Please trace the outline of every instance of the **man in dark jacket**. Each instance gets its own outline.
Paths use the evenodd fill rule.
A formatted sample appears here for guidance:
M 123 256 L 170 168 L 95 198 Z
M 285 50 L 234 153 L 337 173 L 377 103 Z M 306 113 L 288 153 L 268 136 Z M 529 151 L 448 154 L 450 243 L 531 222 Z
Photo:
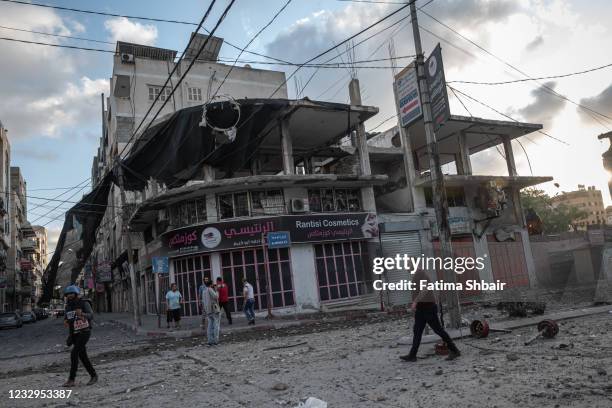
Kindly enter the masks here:
M 414 362 L 417 360 L 417 353 L 421 342 L 423 331 L 428 324 L 432 329 L 447 345 L 449 352 L 448 360 L 452 360 L 460 356 L 460 352 L 446 331 L 442 326 L 438 317 L 438 311 L 435 292 L 427 289 L 420 289 L 421 282 L 426 283 L 431 283 L 430 279 L 424 271 L 420 270 L 413 275 L 412 281 L 415 282 L 415 289 L 413 293 L 412 311 L 413 309 L 415 319 L 413 329 L 413 337 L 412 346 L 409 354 L 400 357 L 403 361 Z
M 218 298 L 219 305 L 225 312 L 228 322 L 228 324 L 232 325 L 232 318 L 231 313 L 229 307 L 229 293 L 227 284 L 224 282 L 222 277 L 217 277 L 216 282 L 217 280 L 217 289 L 219 297 Z
M 74 345 L 71 354 L 71 367 L 68 381 L 62 387 L 73 387 L 75 384 L 75 380 L 78 367 L 78 360 L 80 359 L 83 365 L 91 377 L 87 385 L 95 384 L 98 380 L 97 374 L 87 355 L 86 346 L 91 334 L 91 321 L 93 318 L 93 311 L 89 302 L 79 298 L 80 292 L 78 287 L 70 284 L 64 291 L 67 300 L 65 309 L 64 320 L 64 325 L 69 328 L 69 336 L 67 341 L 67 345 Z

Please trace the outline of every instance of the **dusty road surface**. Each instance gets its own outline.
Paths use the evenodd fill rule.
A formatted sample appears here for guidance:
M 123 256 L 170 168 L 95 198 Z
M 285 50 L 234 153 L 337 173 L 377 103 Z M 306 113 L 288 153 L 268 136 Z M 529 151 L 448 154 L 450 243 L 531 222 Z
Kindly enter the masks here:
M 397 340 L 411 329 L 409 318 L 379 318 L 327 324 L 323 322 L 305 327 L 263 332 L 250 332 L 223 337 L 221 346 L 209 348 L 201 338 L 174 340 L 139 340 L 115 345 L 93 358 L 101 381 L 91 388 L 84 385 L 88 378 L 83 369 L 79 370 L 78 384 L 68 399 L 9 399 L 9 391 L 19 389 L 58 389 L 67 376 L 68 364 L 67 355 L 55 353 L 51 362 L 35 357 L 21 358 L 17 368 L 14 360 L 0 372 L 1 406 L 13 407 L 66 406 L 129 407 L 181 406 L 224 407 L 293 407 L 311 395 L 325 401 L 332 407 L 612 407 L 612 314 L 601 314 L 586 318 L 560 322 L 560 334 L 554 339 L 537 341 L 528 347 L 522 344 L 534 331 L 533 327 L 516 330 L 509 334 L 493 334 L 487 339 L 464 339 L 457 342 L 463 353 L 459 360 L 448 362 L 432 354 L 432 344 L 423 344 L 418 362 L 409 364 L 398 359 L 407 351 L 407 346 L 399 346 Z

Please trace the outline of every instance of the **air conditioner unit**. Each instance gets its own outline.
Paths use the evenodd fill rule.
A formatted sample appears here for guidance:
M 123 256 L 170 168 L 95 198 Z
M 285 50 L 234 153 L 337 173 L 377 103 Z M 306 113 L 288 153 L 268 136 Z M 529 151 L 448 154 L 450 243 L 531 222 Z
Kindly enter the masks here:
M 306 199 L 291 199 L 290 202 L 290 209 L 291 213 L 305 213 L 309 211 L 309 207 L 308 202 Z
M 125 53 L 121 53 L 121 62 L 124 63 L 129 64 L 133 64 L 135 60 L 134 61 L 134 56 L 133 54 Z

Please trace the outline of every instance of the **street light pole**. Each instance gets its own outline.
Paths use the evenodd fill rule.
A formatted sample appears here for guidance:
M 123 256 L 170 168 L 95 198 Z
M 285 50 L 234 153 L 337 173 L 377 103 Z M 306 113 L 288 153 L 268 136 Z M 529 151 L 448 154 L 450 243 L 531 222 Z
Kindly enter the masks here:
M 414 0 L 410 4 L 410 9 L 416 56 L 417 73 L 422 104 L 423 116 L 429 160 L 432 185 L 433 202 L 439 234 L 440 256 L 445 259 L 453 256 L 450 238 L 450 229 L 448 221 L 448 205 L 444 180 L 440 160 L 437 142 L 433 124 L 429 89 L 426 77 L 424 59 L 418 23 L 416 6 Z M 444 291 L 450 327 L 458 328 L 460 324 L 460 317 L 457 291 Z M 454 270 L 444 270 L 444 282 L 454 283 L 456 279 Z

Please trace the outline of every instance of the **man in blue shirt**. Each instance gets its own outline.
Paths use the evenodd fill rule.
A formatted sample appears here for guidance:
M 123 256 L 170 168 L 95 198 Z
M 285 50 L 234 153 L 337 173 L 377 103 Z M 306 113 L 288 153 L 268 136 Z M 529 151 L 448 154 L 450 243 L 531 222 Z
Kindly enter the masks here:
M 180 329 L 181 311 L 181 304 L 183 303 L 183 299 L 181 293 L 177 289 L 176 283 L 171 283 L 171 290 L 168 291 L 166 295 L 167 311 L 167 327 L 170 328 L 170 322 L 174 320 L 176 329 Z

